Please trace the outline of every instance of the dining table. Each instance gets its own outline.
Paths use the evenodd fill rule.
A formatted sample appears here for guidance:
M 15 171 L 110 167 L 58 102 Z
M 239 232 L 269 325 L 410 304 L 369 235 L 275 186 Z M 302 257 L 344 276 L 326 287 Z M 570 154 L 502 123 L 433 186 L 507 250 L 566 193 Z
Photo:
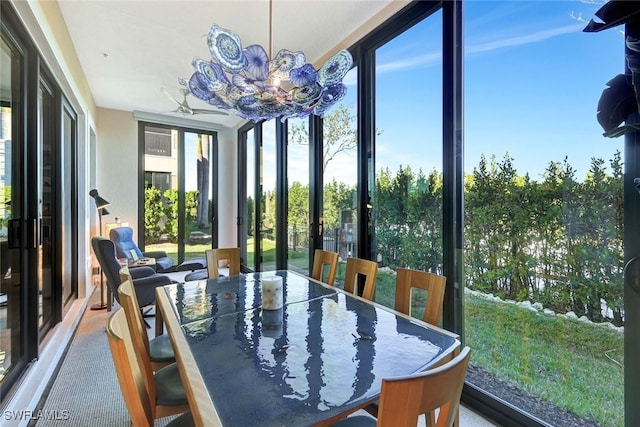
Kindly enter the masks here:
M 279 270 L 245 274 L 167 285 L 156 289 L 158 314 L 170 337 L 196 426 L 297 426 L 326 425 L 377 400 L 380 396 L 382 379 L 419 372 L 449 360 L 459 351 L 460 341 L 457 335 L 290 270 Z M 274 309 L 263 296 L 263 287 L 275 279 L 282 283 L 281 307 Z

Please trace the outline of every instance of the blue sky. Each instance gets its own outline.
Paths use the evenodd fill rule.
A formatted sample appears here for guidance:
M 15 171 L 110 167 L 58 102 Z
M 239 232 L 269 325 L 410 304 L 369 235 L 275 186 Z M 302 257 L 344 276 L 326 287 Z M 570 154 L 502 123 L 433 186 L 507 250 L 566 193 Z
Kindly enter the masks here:
M 468 173 L 479 163 L 481 153 L 501 159 L 508 152 L 520 174 L 527 172 L 538 181 L 550 161 L 562 162 L 567 155 L 569 164 L 577 169 L 577 179 L 584 179 L 592 157 L 602 158 L 608 163 L 616 150 L 622 151 L 624 140 L 605 138 L 596 118 L 597 103 L 607 81 L 624 71 L 624 38 L 616 28 L 598 33 L 584 33 L 582 29 L 602 3 L 571 1 L 477 1 L 465 2 L 465 169 Z M 426 171 L 442 168 L 441 129 L 441 16 L 439 12 L 379 49 L 377 53 L 377 93 L 376 128 L 382 132 L 376 143 L 376 170 L 386 166 L 394 172 L 402 164 Z M 352 181 L 355 176 L 355 155 L 336 159 L 328 169 L 325 178 Z M 343 103 L 355 109 L 355 80 L 347 76 L 348 94 Z M 295 172 L 290 170 L 290 180 L 296 179 Z

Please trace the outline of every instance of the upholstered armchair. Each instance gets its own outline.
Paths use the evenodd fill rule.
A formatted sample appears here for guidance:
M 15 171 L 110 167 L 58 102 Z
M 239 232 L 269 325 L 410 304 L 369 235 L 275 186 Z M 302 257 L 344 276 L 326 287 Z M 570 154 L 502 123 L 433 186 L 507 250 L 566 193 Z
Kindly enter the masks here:
M 168 257 L 166 252 L 162 251 L 150 251 L 142 252 L 133 239 L 133 229 L 130 227 L 124 226 L 122 227 L 117 227 L 110 230 L 110 239 L 114 242 L 116 250 L 116 257 L 130 259 L 131 255 L 130 251 L 134 250 L 137 254 L 139 258 L 154 258 L 156 263 L 156 268 L 158 272 L 167 272 L 172 270 L 174 262 L 172 258 Z
M 117 288 L 121 285 L 120 272 L 121 266 L 117 258 L 115 244 L 110 240 L 100 236 L 92 237 L 92 246 L 101 268 L 107 279 L 109 289 L 119 303 Z M 156 273 L 152 267 L 143 266 L 130 269 L 134 288 L 138 302 L 141 308 L 155 303 L 155 288 L 159 286 L 164 286 L 173 282 L 168 276 Z

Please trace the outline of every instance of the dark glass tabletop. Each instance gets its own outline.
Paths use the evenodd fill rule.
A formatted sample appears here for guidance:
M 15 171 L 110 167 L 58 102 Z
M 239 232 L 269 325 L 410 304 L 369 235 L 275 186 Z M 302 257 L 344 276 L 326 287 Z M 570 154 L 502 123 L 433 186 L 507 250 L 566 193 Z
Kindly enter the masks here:
M 247 274 L 195 281 L 165 286 L 166 291 L 181 324 L 189 323 L 197 320 L 220 316 L 226 314 L 246 311 L 261 307 L 260 279 L 276 276 L 283 276 L 284 288 L 284 300 L 285 304 L 313 299 L 337 293 L 335 289 L 324 286 L 298 274 L 284 270 L 278 271 Z
M 165 288 L 180 319 L 187 343 L 221 420 L 225 426 L 298 426 L 309 425 L 325 420 L 378 397 L 382 378 L 409 374 L 428 368 L 452 352 L 460 344 L 455 337 L 389 310 L 329 287 L 324 286 L 292 272 L 277 271 L 284 279 L 285 304 L 280 310 L 263 310 L 260 303 L 259 278 L 275 273 L 265 273 L 171 286 Z M 233 298 L 219 297 L 227 292 L 234 294 Z

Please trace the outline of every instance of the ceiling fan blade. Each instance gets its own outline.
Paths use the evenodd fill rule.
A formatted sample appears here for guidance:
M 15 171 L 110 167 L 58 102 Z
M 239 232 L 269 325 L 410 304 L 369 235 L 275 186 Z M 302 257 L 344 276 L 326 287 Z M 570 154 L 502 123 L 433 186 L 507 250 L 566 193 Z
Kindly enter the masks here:
M 164 95 L 165 97 L 179 105 L 181 105 L 183 104 L 179 101 L 165 89 L 166 88 L 161 87 L 161 91 Z
M 161 87 L 161 92 L 170 100 L 176 103 L 179 106 L 174 110 L 169 113 L 177 113 L 186 116 L 198 114 L 207 114 L 222 115 L 226 116 L 229 114 L 227 112 L 211 110 L 207 109 L 194 109 L 190 107 L 187 101 L 187 96 L 191 93 L 186 89 L 181 89 L 181 92 L 184 98 L 182 102 L 179 101 L 168 92 L 165 88 Z
M 195 114 L 212 114 L 228 116 L 229 115 L 227 112 L 221 111 L 212 110 L 204 109 L 192 109 L 194 115 Z

